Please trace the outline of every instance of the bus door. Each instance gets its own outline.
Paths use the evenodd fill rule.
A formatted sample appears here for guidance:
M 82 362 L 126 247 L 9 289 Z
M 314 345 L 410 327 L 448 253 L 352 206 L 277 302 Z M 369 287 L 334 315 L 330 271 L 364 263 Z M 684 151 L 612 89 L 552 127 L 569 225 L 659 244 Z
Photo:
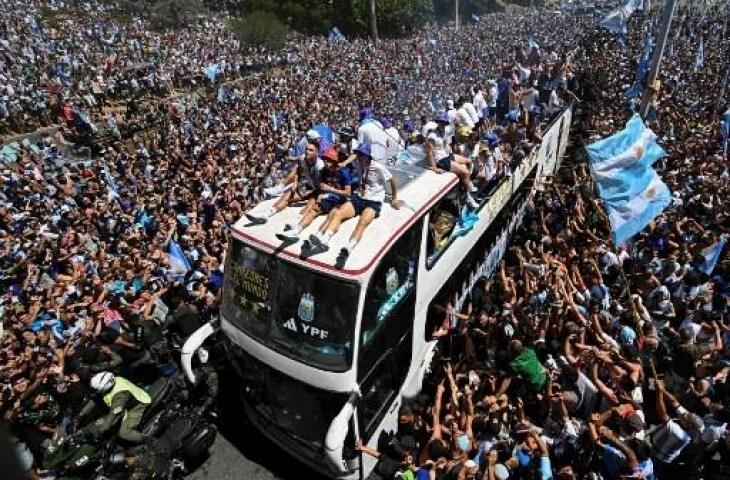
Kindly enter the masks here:
M 361 324 L 358 363 L 358 382 L 362 396 L 357 407 L 360 438 L 365 442 L 377 446 L 377 440 L 372 436 L 395 429 L 397 425 L 397 396 L 405 380 L 412 361 L 413 325 L 415 313 L 416 287 L 423 223 L 421 218 L 397 241 L 383 258 L 371 278 L 366 295 Z

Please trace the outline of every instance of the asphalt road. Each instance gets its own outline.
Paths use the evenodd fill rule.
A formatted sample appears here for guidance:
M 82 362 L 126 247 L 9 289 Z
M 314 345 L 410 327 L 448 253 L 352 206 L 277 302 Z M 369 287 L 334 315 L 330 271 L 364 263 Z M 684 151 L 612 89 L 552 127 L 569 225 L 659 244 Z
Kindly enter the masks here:
M 222 415 L 219 424 L 220 431 L 207 459 L 186 477 L 190 480 L 214 479 L 219 480 L 247 479 L 256 480 L 303 480 L 325 480 L 322 476 L 317 474 L 272 443 L 244 418 L 240 408 L 236 414 Z

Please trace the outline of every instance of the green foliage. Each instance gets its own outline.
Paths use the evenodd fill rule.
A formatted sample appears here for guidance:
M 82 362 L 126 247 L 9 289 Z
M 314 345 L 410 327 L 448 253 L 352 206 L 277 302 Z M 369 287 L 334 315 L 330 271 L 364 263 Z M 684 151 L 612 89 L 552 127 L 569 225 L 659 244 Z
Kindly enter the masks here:
M 139 16 L 149 21 L 153 28 L 157 29 L 180 28 L 195 22 L 198 16 L 206 11 L 206 7 L 201 0 L 119 0 L 118 5 L 119 9 L 122 14 L 128 14 L 134 16 Z
M 376 0 L 376 7 L 379 32 L 381 36 L 396 36 L 411 32 L 433 18 L 433 0 Z M 352 7 L 353 23 L 359 33 L 369 33 L 370 15 L 369 0 L 352 0 Z
M 244 17 L 250 12 L 263 11 L 270 12 L 277 16 L 280 21 L 285 23 L 290 28 L 306 34 L 315 35 L 324 35 L 334 26 L 333 19 L 338 17 L 338 12 L 341 1 L 317 0 L 282 0 L 278 1 L 264 0 L 240 0 L 240 12 Z
M 288 28 L 273 12 L 259 10 L 253 12 L 245 17 L 231 20 L 231 26 L 232 30 L 245 45 L 262 45 L 271 48 L 276 48 L 280 46 L 285 42 L 288 32 Z

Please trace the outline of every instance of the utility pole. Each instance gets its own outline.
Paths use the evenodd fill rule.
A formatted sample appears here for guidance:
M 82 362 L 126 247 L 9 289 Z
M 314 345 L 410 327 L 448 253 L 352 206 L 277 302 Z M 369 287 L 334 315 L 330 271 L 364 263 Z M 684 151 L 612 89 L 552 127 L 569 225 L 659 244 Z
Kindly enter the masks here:
M 643 91 L 640 112 L 641 117 L 645 118 L 651 102 L 655 97 L 658 92 L 654 88 L 659 71 L 672 21 L 675 8 L 676 0 L 666 0 L 665 7 L 657 43 L 654 49 L 652 59 L 651 68 L 646 80 L 646 84 Z
M 455 0 L 455 28 L 457 32 L 459 29 L 459 0 Z
M 379 39 L 378 34 L 377 20 L 376 11 L 376 0 L 369 0 L 370 12 L 371 32 L 371 36 L 376 43 L 377 43 Z

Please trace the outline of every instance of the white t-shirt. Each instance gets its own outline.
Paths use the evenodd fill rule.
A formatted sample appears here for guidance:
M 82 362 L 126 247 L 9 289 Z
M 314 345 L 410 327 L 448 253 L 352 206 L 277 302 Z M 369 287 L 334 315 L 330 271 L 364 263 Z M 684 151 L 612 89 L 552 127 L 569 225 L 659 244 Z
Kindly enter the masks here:
M 440 160 L 448 156 L 450 152 L 449 151 L 449 142 L 447 141 L 448 135 L 442 137 L 436 131 L 432 131 L 427 137 L 428 141 L 432 142 L 433 146 L 434 154 L 434 161 L 438 162 Z
M 463 107 L 467 112 L 469 115 L 471 119 L 472 123 L 476 124 L 479 120 L 480 118 L 479 113 L 473 104 L 469 102 L 464 102 Z
M 373 160 L 380 161 L 386 160 L 386 154 L 387 136 L 379 121 L 373 120 L 368 120 L 361 124 L 357 131 L 358 137 L 358 143 L 367 143 L 371 145 L 371 151 Z
M 457 123 L 460 125 L 466 126 L 470 128 L 474 128 L 475 123 L 472 118 L 468 110 L 463 105 L 457 112 Z
M 386 159 L 392 159 L 399 152 L 404 149 L 404 143 L 401 138 L 400 133 L 396 127 L 390 127 L 384 131 L 387 135 L 386 142 Z
M 490 88 L 489 93 L 489 107 L 493 108 L 497 108 L 496 107 L 498 96 L 498 90 L 496 85 L 495 85 Z
M 525 110 L 529 111 L 532 107 L 537 105 L 538 93 L 536 89 L 532 88 L 523 92 L 521 101 L 522 105 Z
M 473 96 L 473 104 L 477 112 L 480 119 L 483 118 L 484 113 L 484 109 L 486 109 L 488 105 L 486 100 L 485 100 L 483 92 L 480 90 Z
M 355 167 L 359 169 L 362 184 L 364 187 L 364 191 L 362 188 L 358 189 L 358 194 L 365 200 L 373 201 L 382 203 L 385 199 L 386 192 L 385 187 L 386 183 L 393 177 L 388 168 L 376 161 L 372 160 L 366 172 L 364 171 L 363 166 L 358 160 Z

